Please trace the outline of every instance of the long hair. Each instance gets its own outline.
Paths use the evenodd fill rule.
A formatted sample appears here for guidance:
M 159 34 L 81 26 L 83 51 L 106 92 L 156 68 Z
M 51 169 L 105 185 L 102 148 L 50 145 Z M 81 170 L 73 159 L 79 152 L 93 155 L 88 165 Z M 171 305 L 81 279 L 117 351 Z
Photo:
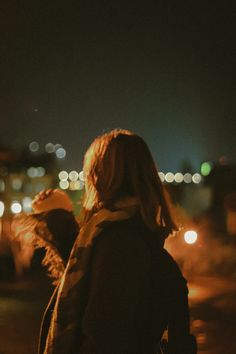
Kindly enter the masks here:
M 170 212 L 169 203 L 163 186 L 158 174 L 153 158 L 147 145 L 141 137 L 130 131 L 121 129 L 115 129 L 95 139 L 85 154 L 83 168 L 86 180 L 85 187 L 86 191 L 83 203 L 83 216 L 82 223 L 87 222 L 92 215 L 100 209 L 105 207 L 110 208 L 114 208 L 116 202 L 123 198 L 130 197 L 136 198 L 142 218 L 149 228 L 154 229 L 160 226 L 166 226 L 171 232 L 177 228 Z

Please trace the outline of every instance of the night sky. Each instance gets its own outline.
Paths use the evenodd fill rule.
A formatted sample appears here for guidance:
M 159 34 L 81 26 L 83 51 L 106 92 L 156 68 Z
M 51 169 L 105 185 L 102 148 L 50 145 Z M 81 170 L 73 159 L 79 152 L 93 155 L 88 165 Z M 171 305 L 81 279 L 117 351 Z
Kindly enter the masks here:
M 47 142 L 60 143 L 67 150 L 67 157 L 63 166 L 69 169 L 80 169 L 84 152 L 94 137 L 111 128 L 119 127 L 131 129 L 145 138 L 159 167 L 164 171 L 177 171 L 185 161 L 189 161 L 197 172 L 202 160 L 217 160 L 222 156 L 227 156 L 230 161 L 236 162 L 235 75 L 236 51 L 236 1 L 144 1 L 78 0 L 74 1 L 10 0 L 1 2 L 0 9 L 0 55 L 1 83 L 0 102 L 1 118 L 0 143 L 16 147 L 26 145 L 35 140 L 43 147 Z

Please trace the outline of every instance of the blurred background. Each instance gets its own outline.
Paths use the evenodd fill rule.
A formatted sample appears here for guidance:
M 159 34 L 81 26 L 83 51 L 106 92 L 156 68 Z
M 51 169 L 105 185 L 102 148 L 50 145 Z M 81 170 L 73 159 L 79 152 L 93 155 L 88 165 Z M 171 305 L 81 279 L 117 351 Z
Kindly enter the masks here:
M 79 215 L 84 186 L 82 167 L 83 155 L 93 138 L 110 129 L 118 127 L 130 129 L 139 134 L 147 141 L 158 167 L 160 177 L 170 194 L 180 231 L 167 239 L 166 247 L 176 259 L 188 280 L 192 330 L 197 338 L 200 354 L 234 354 L 236 350 L 235 302 L 236 280 L 236 181 L 235 59 L 235 21 L 236 7 L 233 2 L 180 1 L 176 2 L 152 1 L 141 2 L 73 1 L 47 1 L 12 0 L 0 5 L 1 22 L 0 59 L 1 80 L 0 85 L 0 329 L 0 354 L 36 354 L 39 327 L 42 315 L 53 288 L 41 263 L 44 252 L 12 238 L 12 219 L 21 212 L 30 213 L 32 200 L 37 193 L 47 188 L 59 188 L 67 192 L 73 202 L 75 215 Z

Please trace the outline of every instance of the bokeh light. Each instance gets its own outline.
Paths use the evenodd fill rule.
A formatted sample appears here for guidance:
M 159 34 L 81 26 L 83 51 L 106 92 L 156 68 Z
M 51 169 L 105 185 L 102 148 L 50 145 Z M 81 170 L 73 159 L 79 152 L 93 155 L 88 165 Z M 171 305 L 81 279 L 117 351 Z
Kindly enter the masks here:
M 5 207 L 4 202 L 2 201 L 0 201 L 0 217 L 2 217 L 4 213 Z
M 66 154 L 66 150 L 63 148 L 61 147 L 56 150 L 56 154 L 57 158 L 61 159 L 65 158 Z
M 58 176 L 61 181 L 66 181 L 67 180 L 69 176 L 67 171 L 62 170 L 62 171 L 59 172 Z
M 48 153 L 53 153 L 55 151 L 54 144 L 52 143 L 47 143 L 45 146 L 45 151 Z
M 69 174 L 69 179 L 72 181 L 77 181 L 79 177 L 79 175 L 77 171 L 71 171 Z
M 192 181 L 192 175 L 189 173 L 185 173 L 183 177 L 184 182 L 187 183 L 191 183 Z
M 171 172 L 167 172 L 169 173 L 166 173 L 165 177 L 165 181 L 168 183 L 172 183 L 174 180 L 174 174 Z
M 184 234 L 184 239 L 186 243 L 190 244 L 194 244 L 197 240 L 198 236 L 197 232 L 193 230 L 188 230 L 190 231 L 186 231 Z
M 34 141 L 30 143 L 29 146 L 29 150 L 32 152 L 37 152 L 39 149 L 39 143 L 35 141 Z
M 201 183 L 202 179 L 201 175 L 199 173 L 195 173 L 192 177 L 192 179 L 193 183 L 197 184 Z
M 201 167 L 200 171 L 201 169 L 201 174 L 204 176 L 208 176 L 210 173 L 212 169 L 212 166 L 210 162 L 204 162 L 201 164 Z
M 64 190 L 68 189 L 69 187 L 69 182 L 66 180 L 61 180 L 59 183 L 59 187 Z
M 12 213 L 16 214 L 21 212 L 22 211 L 22 207 L 20 203 L 21 202 L 15 201 L 13 201 L 10 208 L 12 212 Z
M 182 183 L 184 179 L 184 178 L 183 174 L 179 172 L 180 173 L 177 173 L 174 175 L 174 179 L 176 183 Z

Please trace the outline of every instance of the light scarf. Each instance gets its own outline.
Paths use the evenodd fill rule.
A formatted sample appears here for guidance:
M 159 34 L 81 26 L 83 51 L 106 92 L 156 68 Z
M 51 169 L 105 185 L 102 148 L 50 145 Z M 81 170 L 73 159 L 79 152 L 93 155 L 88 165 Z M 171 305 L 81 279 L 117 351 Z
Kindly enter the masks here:
M 92 216 L 92 217 L 84 227 L 82 227 L 72 249 L 68 263 L 59 285 L 55 305 L 53 310 L 45 348 L 43 354 L 71 354 L 74 352 L 78 353 L 78 348 L 75 348 L 76 340 L 80 334 L 79 329 L 82 321 L 84 309 L 86 304 L 86 298 L 88 274 L 90 267 L 94 241 L 109 224 L 115 221 L 129 219 L 137 209 L 137 202 L 133 200 L 126 200 L 116 206 L 123 209 L 113 211 L 106 209 L 102 209 Z

